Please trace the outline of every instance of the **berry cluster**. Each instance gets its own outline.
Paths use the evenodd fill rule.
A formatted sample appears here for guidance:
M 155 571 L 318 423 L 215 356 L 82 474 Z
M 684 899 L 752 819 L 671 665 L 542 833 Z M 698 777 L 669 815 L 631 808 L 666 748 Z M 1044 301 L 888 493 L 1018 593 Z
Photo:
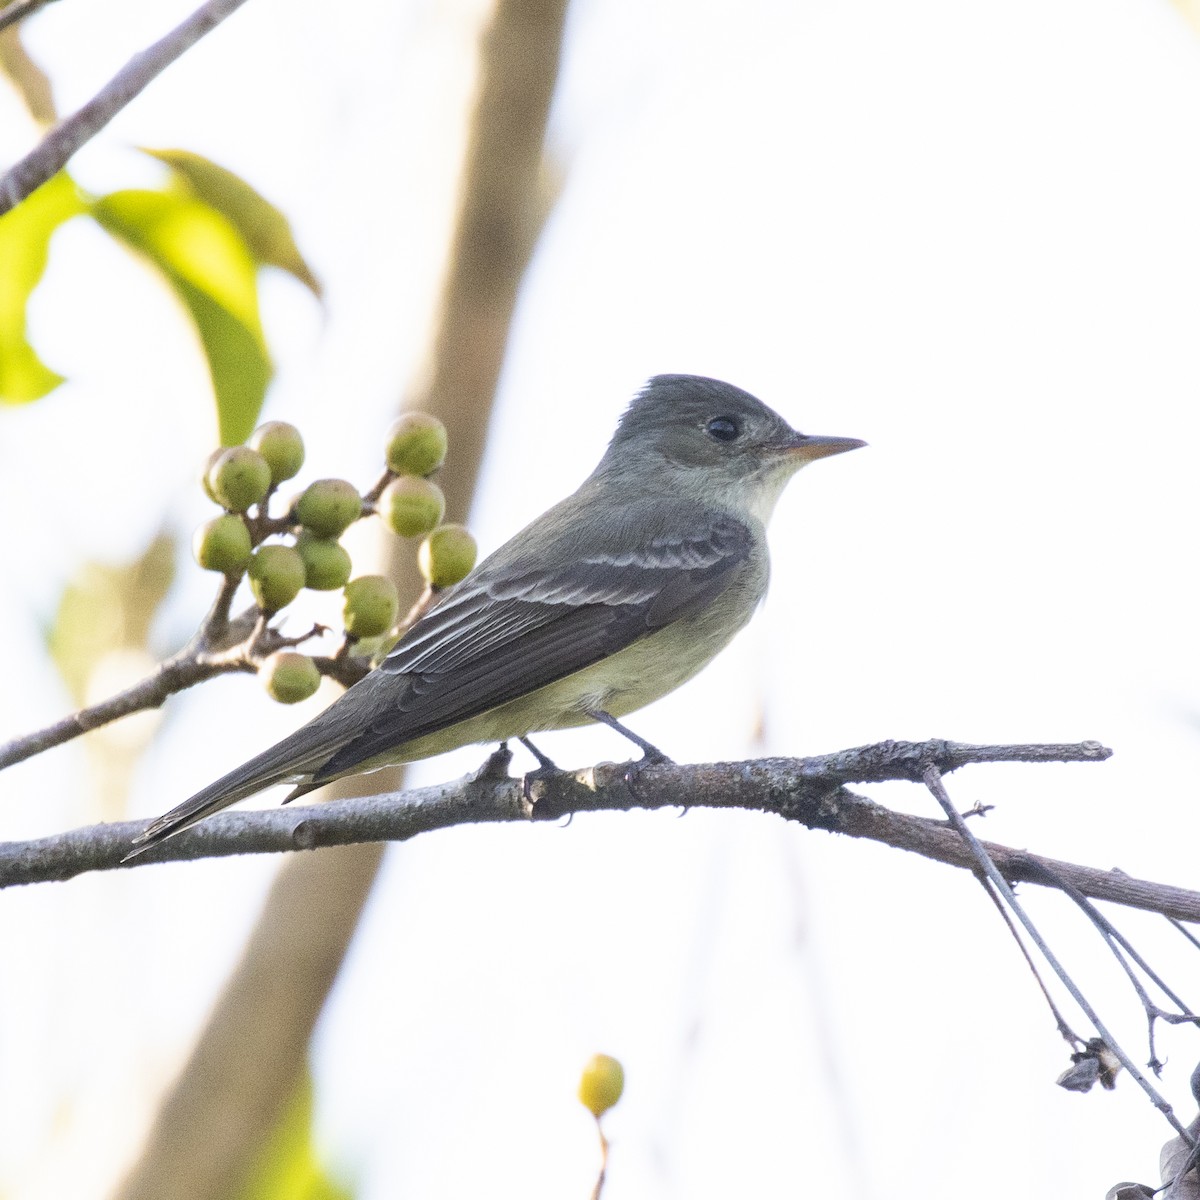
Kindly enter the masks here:
M 344 657 L 357 643 L 395 633 L 400 600 L 394 582 L 380 574 L 352 577 L 353 561 L 339 540 L 353 522 L 376 513 L 402 538 L 423 538 L 418 550 L 418 566 L 433 592 L 461 581 L 475 565 L 476 542 L 463 526 L 442 523 L 446 498 L 430 476 L 442 465 L 448 448 L 445 426 L 429 413 L 404 414 L 387 435 L 385 475 L 365 496 L 344 479 L 318 479 L 291 499 L 282 516 L 270 516 L 270 503 L 280 485 L 298 474 L 304 462 L 304 443 L 297 428 L 279 420 L 259 426 L 246 445 L 216 451 L 210 459 L 201 481 L 208 496 L 226 511 L 196 530 L 192 552 L 201 567 L 224 575 L 231 589 L 246 576 L 260 616 L 260 626 L 288 605 L 306 588 L 318 591 L 343 590 Z M 301 701 L 316 692 L 322 674 L 317 660 L 289 649 L 280 649 L 261 658 L 248 655 L 273 697 L 286 704 Z

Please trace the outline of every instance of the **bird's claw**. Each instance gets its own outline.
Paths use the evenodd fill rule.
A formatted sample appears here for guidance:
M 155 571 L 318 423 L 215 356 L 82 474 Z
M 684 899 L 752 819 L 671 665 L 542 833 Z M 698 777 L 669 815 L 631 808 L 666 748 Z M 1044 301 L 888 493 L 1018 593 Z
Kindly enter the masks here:
M 537 785 L 543 781 L 549 781 L 564 774 L 562 770 L 552 763 L 548 762 L 528 772 L 522 778 L 522 795 L 529 808 L 531 817 L 536 820 L 554 820 L 564 815 L 562 810 L 551 801 L 548 796 L 540 793 L 544 790 Z
M 649 767 L 664 765 L 675 765 L 672 759 L 656 748 L 648 745 L 641 758 L 633 761 L 628 764 L 623 775 L 623 781 L 635 800 L 641 801 L 643 798 L 638 787 L 638 782 L 642 773 Z

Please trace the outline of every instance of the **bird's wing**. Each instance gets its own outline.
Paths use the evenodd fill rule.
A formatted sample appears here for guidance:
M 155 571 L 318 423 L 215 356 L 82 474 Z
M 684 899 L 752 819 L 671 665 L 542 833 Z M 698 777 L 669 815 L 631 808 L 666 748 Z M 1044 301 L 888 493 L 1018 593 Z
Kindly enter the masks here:
M 622 529 L 575 547 L 554 565 L 496 556 L 413 627 L 378 668 L 378 675 L 392 677 L 388 702 L 314 774 L 314 782 L 331 779 L 410 740 L 437 732 L 586 668 L 652 632 L 704 608 L 729 585 L 735 571 L 751 555 L 751 531 L 727 514 L 692 510 L 664 520 L 662 511 L 650 526 L 661 531 L 633 541 L 624 534 L 641 523 L 626 516 Z

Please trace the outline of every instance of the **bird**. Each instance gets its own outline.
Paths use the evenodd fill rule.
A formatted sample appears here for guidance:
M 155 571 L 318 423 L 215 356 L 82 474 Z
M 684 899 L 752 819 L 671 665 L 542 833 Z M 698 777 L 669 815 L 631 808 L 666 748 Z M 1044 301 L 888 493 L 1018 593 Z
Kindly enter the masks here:
M 651 378 L 629 403 L 600 462 L 576 491 L 530 523 L 439 598 L 402 636 L 379 665 L 311 721 L 151 822 L 134 840 L 127 859 L 240 800 L 280 783 L 294 785 L 285 802 L 343 776 L 428 757 L 466 745 L 521 739 L 546 767 L 552 765 L 529 740 L 530 734 L 600 722 L 638 744 L 646 761 L 666 758 L 619 720 L 672 691 L 699 672 L 749 620 L 766 593 L 770 569 L 765 529 L 784 486 L 803 465 L 866 445 L 856 438 L 803 435 L 759 399 L 732 384 L 698 375 L 664 374 Z

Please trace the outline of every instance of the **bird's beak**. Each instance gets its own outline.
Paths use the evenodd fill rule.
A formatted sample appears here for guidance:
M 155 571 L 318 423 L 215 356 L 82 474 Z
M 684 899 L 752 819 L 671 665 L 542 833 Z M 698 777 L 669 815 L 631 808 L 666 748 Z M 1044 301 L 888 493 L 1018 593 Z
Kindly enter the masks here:
M 817 459 L 842 453 L 858 448 L 864 447 L 867 443 L 859 439 L 832 436 L 804 435 L 796 432 L 792 437 L 778 444 L 781 455 L 795 460 L 802 465 Z

